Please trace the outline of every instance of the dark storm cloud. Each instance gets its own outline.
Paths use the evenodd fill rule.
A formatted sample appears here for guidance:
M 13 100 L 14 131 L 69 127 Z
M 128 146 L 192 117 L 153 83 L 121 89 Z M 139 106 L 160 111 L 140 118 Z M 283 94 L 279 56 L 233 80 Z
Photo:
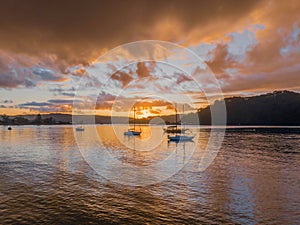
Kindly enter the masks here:
M 296 0 L 285 1 L 251 0 L 242 1 L 238 0 L 212 0 L 208 1 L 192 0 L 133 0 L 121 1 L 113 0 L 109 1 L 91 0 L 83 1 L 63 0 L 28 0 L 24 1 L 10 0 L 0 2 L 0 88 L 32 87 L 53 82 L 63 82 L 70 75 L 77 77 L 88 77 L 87 66 L 92 64 L 101 54 L 118 45 L 132 41 L 148 39 L 157 39 L 182 43 L 186 46 L 195 46 L 201 43 L 209 44 L 216 46 L 209 50 L 211 56 L 206 61 L 216 75 L 222 82 L 223 91 L 234 91 L 253 90 L 259 86 L 270 88 L 293 87 L 299 83 L 298 69 L 291 72 L 290 69 L 299 63 L 300 52 L 299 35 L 293 29 L 300 26 L 300 3 Z M 116 83 L 123 87 L 128 85 L 136 75 L 140 78 L 150 77 L 154 74 L 150 64 L 140 63 L 137 70 L 116 72 L 112 77 Z M 233 37 L 237 34 L 242 36 L 246 30 L 254 35 L 255 43 L 246 51 L 239 48 L 239 41 Z M 101 77 L 90 77 L 85 86 L 101 87 L 102 83 Z M 243 53 L 241 57 L 242 62 L 233 57 L 230 50 L 230 46 Z M 72 91 L 60 90 L 59 94 L 72 97 Z M 185 76 L 180 76 L 177 80 L 177 84 L 185 82 Z M 254 30 L 255 25 L 263 25 L 264 29 Z M 297 35 L 294 41 L 290 41 L 287 37 Z M 32 70 L 40 67 L 42 71 Z M 169 92 L 169 87 L 162 89 Z
M 54 93 L 55 96 L 60 95 L 64 96 L 73 97 L 75 96 L 75 91 L 76 91 L 75 87 L 67 88 L 63 88 L 57 87 L 59 88 L 50 88 L 49 91 Z
M 52 103 L 44 102 L 36 102 L 32 101 L 34 102 L 28 102 L 23 104 L 19 104 L 18 107 L 22 108 L 31 107 L 39 107 L 50 106 L 51 104 Z
M 22 104 L 17 105 L 22 108 L 27 107 L 36 107 L 34 106 L 41 107 L 47 106 L 60 105 L 73 105 L 74 101 L 75 100 L 69 99 L 52 99 L 45 102 L 34 102 L 36 101 L 29 102 Z M 77 102 L 81 102 L 82 101 L 76 100 Z
M 74 97 L 75 95 L 75 93 L 64 92 L 60 93 L 64 96 Z
M 4 88 L 9 89 L 19 87 L 33 87 L 39 85 L 41 82 L 44 83 L 49 81 L 54 82 L 61 82 L 65 81 L 69 78 L 62 72 L 61 63 L 56 63 L 57 61 L 55 57 L 51 56 L 43 57 L 31 56 L 24 54 L 18 54 L 10 52 L 6 52 L 0 49 L 0 88 Z
M 0 48 L 14 52 L 39 55 L 45 52 L 55 54 L 60 60 L 66 60 L 71 64 L 77 64 L 82 63 L 88 64 L 88 59 L 96 57 L 103 48 L 110 48 L 126 42 L 152 38 L 152 39 L 161 38 L 162 33 L 154 32 L 149 32 L 163 20 L 169 20 L 179 21 L 181 30 L 185 31 L 209 24 L 213 24 L 216 21 L 225 21 L 231 23 L 246 15 L 257 3 L 257 1 L 245 1 L 229 0 L 225 1 L 215 0 L 207 1 L 189 0 L 185 1 L 179 0 L 166 1 L 150 0 L 135 0 L 119 1 L 115 0 L 107 1 L 90 0 L 84 1 L 62 0 L 42 0 L 8 1 L 1 1 L 0 14 Z M 165 40 L 171 40 L 183 38 L 186 33 L 182 33 L 182 37 L 174 37 L 163 35 Z M 179 30 L 179 26 L 171 28 Z M 168 30 L 163 31 L 168 33 Z
M 176 84 L 178 85 L 184 82 L 189 82 L 193 80 L 185 74 L 179 73 L 175 73 L 173 74 L 177 77 Z
M 76 88 L 74 87 L 69 88 L 65 89 L 60 87 L 56 88 L 50 88 L 49 91 L 54 92 L 58 92 L 59 93 L 71 91 L 72 92 L 76 91 Z
M 111 74 L 111 79 L 118 81 L 122 84 L 122 87 L 126 87 L 133 79 L 132 75 L 133 73 L 132 71 L 128 71 L 130 72 L 128 73 L 124 71 L 119 71 L 115 72 L 112 76 Z
M 65 79 L 67 79 L 62 76 L 62 75 L 60 76 L 55 74 L 55 72 L 49 69 L 45 68 L 33 68 L 32 72 L 33 74 L 38 76 L 41 77 L 42 80 L 49 81 L 61 81 Z
M 79 104 L 80 103 L 84 103 L 80 100 L 64 99 L 50 99 L 50 100 L 42 102 L 38 102 L 32 101 L 33 102 L 28 102 L 21 104 L 17 105 L 18 108 L 23 109 L 33 110 L 37 110 L 41 112 L 71 112 L 72 110 L 73 103 L 76 102 Z
M 139 62 L 137 63 L 137 67 L 136 74 L 137 74 L 139 78 L 145 78 L 151 76 L 150 73 L 151 72 L 149 68 L 146 64 L 145 62 Z
M 69 99 L 71 100 L 67 99 L 51 99 L 53 100 L 48 100 L 49 103 L 56 104 L 63 104 L 72 105 L 74 101 L 75 100 Z
M 216 46 L 216 48 L 212 51 L 213 55 L 213 60 L 211 61 L 206 61 L 207 64 L 212 70 L 214 72 L 218 75 L 223 74 L 225 69 L 234 67 L 233 66 L 234 62 L 232 59 L 233 58 L 227 57 L 229 56 L 227 44 L 221 43 Z
M 20 86 L 31 87 L 35 86 L 34 82 L 31 81 L 30 78 L 25 77 L 24 75 L 20 75 L 13 71 L 6 70 L 2 70 L 2 68 L 0 68 L 0 88 L 14 88 Z
M 0 102 L 0 103 L 9 104 L 13 103 L 13 101 L 11 100 L 3 100 L 1 101 Z

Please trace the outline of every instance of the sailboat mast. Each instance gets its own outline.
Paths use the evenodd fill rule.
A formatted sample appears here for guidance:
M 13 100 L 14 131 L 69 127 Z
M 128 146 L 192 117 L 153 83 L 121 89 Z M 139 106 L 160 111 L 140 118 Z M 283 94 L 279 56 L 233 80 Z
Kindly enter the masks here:
M 135 106 L 134 108 L 134 131 L 135 129 Z
M 184 117 L 184 103 L 183 106 L 183 111 L 182 115 L 183 113 L 181 120 L 181 125 L 183 122 L 183 126 L 185 129 L 185 124 L 183 119 Z
M 175 102 L 175 106 L 176 120 L 176 129 L 177 127 L 177 122 L 178 124 L 177 117 L 177 107 Z

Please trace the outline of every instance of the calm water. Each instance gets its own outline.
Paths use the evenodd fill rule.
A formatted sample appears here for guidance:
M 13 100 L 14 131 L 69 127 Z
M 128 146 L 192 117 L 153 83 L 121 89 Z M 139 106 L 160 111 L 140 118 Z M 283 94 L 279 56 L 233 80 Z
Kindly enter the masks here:
M 101 137 L 102 143 L 120 162 L 142 168 L 164 159 L 173 152 L 175 156 L 170 158 L 169 165 L 156 168 L 163 173 L 175 168 L 171 166 L 183 167 L 188 161 L 188 164 L 171 178 L 150 186 L 138 187 L 124 185 L 108 180 L 96 173 L 84 159 L 77 146 L 71 126 L 19 126 L 8 132 L 6 127 L 0 127 L 0 224 L 16 223 L 75 224 L 104 224 L 126 223 L 135 224 L 221 224 L 300 224 L 300 132 L 289 132 L 285 129 L 232 129 L 227 132 L 221 149 L 212 164 L 203 172 L 199 172 L 195 169 L 209 136 L 209 130 L 203 130 L 199 133 L 197 129 L 193 129 L 199 141 L 192 156 L 189 150 L 195 143 L 168 143 L 160 127 L 143 128 L 143 136 L 139 138 L 118 138 L 113 134 L 111 126 L 98 126 L 97 130 Z M 125 174 L 112 164 L 110 169 L 116 178 L 122 180 Z M 85 131 L 77 135 L 84 140 L 88 140 L 90 127 L 86 127 Z M 155 151 L 140 151 L 141 147 L 151 148 L 155 144 Z M 125 127 L 120 127 L 117 133 L 121 134 Z M 156 139 L 163 139 L 160 143 L 154 143 Z M 99 154 L 104 150 L 99 147 Z

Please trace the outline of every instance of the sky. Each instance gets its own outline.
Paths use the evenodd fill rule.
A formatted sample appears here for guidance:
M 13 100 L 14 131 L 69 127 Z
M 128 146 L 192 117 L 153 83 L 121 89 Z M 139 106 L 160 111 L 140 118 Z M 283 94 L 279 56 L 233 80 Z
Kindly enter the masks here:
M 25 114 L 59 112 L 72 113 L 74 101 L 82 108 L 91 108 L 88 103 L 94 103 L 94 113 L 108 115 L 113 111 L 121 114 L 130 111 L 132 106 L 136 104 L 138 116 L 161 115 L 174 111 L 174 102 L 182 105 L 187 102 L 185 109 L 191 111 L 207 106 L 209 102 L 205 96 L 209 95 L 213 99 L 230 96 L 248 96 L 280 90 L 300 91 L 300 1 L 296 0 L 277 1 L 261 0 L 225 0 L 196 1 L 190 0 L 144 0 L 108 1 L 88 0 L 84 1 L 64 0 L 29 0 L 25 1 L 5 0 L 0 2 L 0 114 Z M 126 48 L 118 47 L 133 42 L 139 42 L 146 40 L 154 40 L 170 42 L 191 50 L 198 56 L 205 69 L 199 72 L 209 73 L 215 77 L 222 93 L 207 89 L 209 81 L 202 80 L 200 86 L 190 78 L 197 72 L 197 67 L 187 73 L 174 66 L 161 62 L 166 56 L 161 53 L 162 49 L 155 48 L 155 57 L 150 61 L 137 61 L 124 67 L 124 59 L 107 57 L 111 51 L 129 58 L 133 53 L 129 51 L 125 52 Z M 173 58 L 173 63 L 190 65 L 195 61 L 177 54 L 177 59 Z M 78 91 L 78 87 L 84 87 L 86 91 Z

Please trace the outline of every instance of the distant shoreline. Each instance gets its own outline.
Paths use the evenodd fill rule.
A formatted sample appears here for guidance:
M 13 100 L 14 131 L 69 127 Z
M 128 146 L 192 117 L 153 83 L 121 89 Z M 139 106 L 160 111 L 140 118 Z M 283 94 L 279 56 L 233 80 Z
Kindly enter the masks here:
M 212 112 L 218 112 L 220 104 L 220 101 L 215 101 L 212 105 L 196 110 L 198 111 L 185 114 L 178 114 L 179 124 L 183 123 L 187 125 L 211 125 L 212 121 L 218 122 L 220 124 L 227 124 L 227 126 L 300 126 L 300 93 L 288 91 L 274 91 L 274 92 L 257 96 L 249 97 L 230 97 L 223 100 L 226 106 L 226 115 L 224 115 L 224 121 L 218 121 L 217 118 L 212 115 Z M 87 123 L 106 124 L 116 123 L 125 124 L 134 120 L 132 118 L 117 116 L 83 115 L 77 115 L 57 113 L 48 113 L 50 114 L 26 115 L 12 116 L 0 115 L 0 124 L 5 125 L 51 125 L 70 124 L 74 123 L 79 124 L 83 122 Z M 176 121 L 176 117 L 174 113 L 173 115 L 158 115 L 145 118 L 136 119 L 136 124 L 147 124 L 155 118 L 160 118 L 167 125 L 175 125 Z
M 285 128 L 293 128 L 300 129 L 300 125 L 224 125 L 226 126 L 220 125 L 203 125 L 187 124 L 184 126 L 190 127 L 209 128 L 213 128 L 217 129 L 218 128 L 222 129 L 223 128 L 229 129 L 242 128 L 240 129 L 246 128 L 244 129 L 251 128 L 262 129 L 273 128 L 271 129 L 276 128 L 280 129 Z M 82 125 L 80 124 L 60 123 L 62 124 L 18 124 L 6 125 L 0 124 L 0 126 L 4 127 L 11 126 L 13 127 L 16 126 L 62 126 L 66 125 L 71 126 L 75 126 Z M 95 126 L 106 125 L 129 126 L 133 125 L 134 124 L 127 125 L 129 124 L 121 123 L 112 124 L 110 123 L 97 123 L 93 124 L 91 123 L 82 124 L 84 126 L 90 126 L 97 125 Z M 163 127 L 168 126 L 173 124 L 171 124 L 165 125 L 161 124 L 136 124 L 136 126 L 158 126 Z M 178 125 L 179 127 L 184 125 Z

